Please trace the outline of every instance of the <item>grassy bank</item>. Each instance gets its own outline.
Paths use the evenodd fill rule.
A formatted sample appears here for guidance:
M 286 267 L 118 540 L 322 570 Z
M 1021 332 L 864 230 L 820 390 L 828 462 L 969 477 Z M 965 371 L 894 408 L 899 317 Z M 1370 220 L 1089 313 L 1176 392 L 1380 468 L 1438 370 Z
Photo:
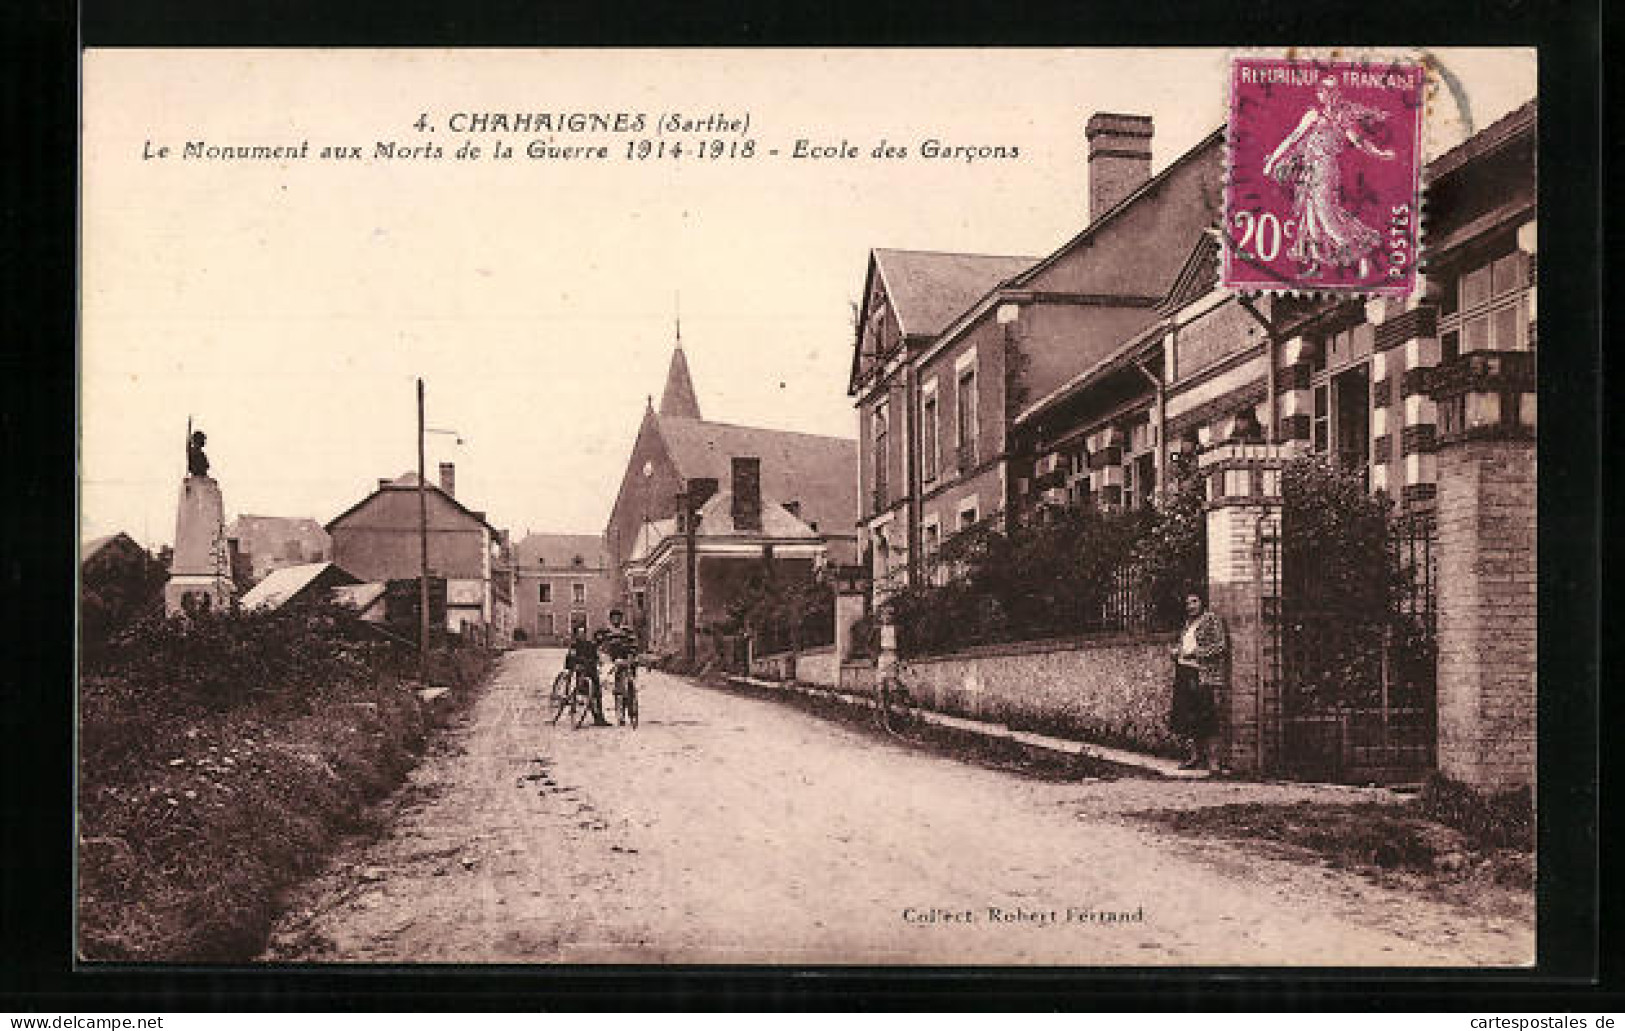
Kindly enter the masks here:
M 307 875 L 342 836 L 363 829 L 367 806 L 396 787 L 417 759 L 436 716 L 465 703 L 490 663 L 488 654 L 470 647 L 437 655 L 438 681 L 454 688 L 434 709 L 420 700 L 417 683 L 399 676 L 410 660 L 397 647 L 353 638 L 340 613 L 213 616 L 200 622 L 154 621 L 134 630 L 108 660 L 82 677 L 80 693 L 78 909 L 80 957 L 91 961 L 240 962 L 258 954 L 275 914 L 280 891 Z
M 1419 888 L 1437 896 L 1477 905 L 1486 888 L 1524 892 L 1534 888 L 1534 814 L 1528 791 L 1486 796 L 1436 775 L 1417 797 L 1402 804 L 1362 803 L 1229 804 L 1189 810 L 1155 810 L 1137 814 L 1140 818 L 1186 835 L 1214 837 L 1243 842 L 1283 857 L 1317 862 L 1358 873 L 1378 882 Z

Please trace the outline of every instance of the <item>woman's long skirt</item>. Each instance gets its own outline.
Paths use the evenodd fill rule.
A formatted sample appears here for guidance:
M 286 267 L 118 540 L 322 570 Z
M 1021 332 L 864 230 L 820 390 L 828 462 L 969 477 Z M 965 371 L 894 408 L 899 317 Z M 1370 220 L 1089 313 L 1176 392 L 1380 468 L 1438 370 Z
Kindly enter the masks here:
M 1216 712 L 1211 690 L 1201 683 L 1199 670 L 1185 664 L 1176 664 L 1170 715 L 1170 728 L 1175 735 L 1187 738 L 1201 738 L 1211 736 L 1216 728 Z

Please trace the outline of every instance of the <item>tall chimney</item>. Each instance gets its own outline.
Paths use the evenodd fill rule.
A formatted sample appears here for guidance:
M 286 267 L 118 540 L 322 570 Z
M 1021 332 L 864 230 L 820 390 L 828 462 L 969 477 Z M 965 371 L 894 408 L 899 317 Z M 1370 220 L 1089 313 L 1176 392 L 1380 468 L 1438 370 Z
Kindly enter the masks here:
M 442 491 L 450 497 L 455 498 L 455 468 L 453 462 L 440 462 L 439 467 L 439 484 Z
M 1151 174 L 1151 143 L 1154 123 L 1149 116 L 1100 112 L 1093 115 L 1087 123 L 1089 196 L 1089 221 L 1093 223 L 1148 181 Z
M 760 459 L 756 457 L 732 457 L 732 518 L 737 529 L 759 531 L 762 527 L 762 508 L 760 482 Z

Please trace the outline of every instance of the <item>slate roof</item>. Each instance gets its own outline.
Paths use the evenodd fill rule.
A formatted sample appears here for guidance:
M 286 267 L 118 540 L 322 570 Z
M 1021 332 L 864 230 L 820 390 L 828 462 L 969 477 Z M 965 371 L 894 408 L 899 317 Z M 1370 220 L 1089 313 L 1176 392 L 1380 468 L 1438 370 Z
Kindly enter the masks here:
M 261 607 L 276 609 L 298 595 L 329 570 L 336 570 L 336 578 L 347 583 L 356 583 L 356 578 L 330 562 L 319 562 L 290 566 L 274 571 L 242 596 L 241 605 L 246 611 Z
M 660 400 L 659 414 L 667 416 L 676 416 L 700 419 L 701 413 L 684 352 L 680 343 L 673 350 L 666 383 Z
M 386 593 L 388 585 L 383 582 L 364 582 L 351 585 L 342 585 L 334 587 L 332 593 L 335 601 L 350 604 L 360 611 L 364 612 Z
M 574 568 L 602 569 L 608 567 L 609 561 L 602 537 L 597 535 L 529 533 L 514 545 L 515 561 L 520 569 L 537 567 L 562 570 Z M 574 560 L 578 555 L 583 559 L 582 567 L 575 567 Z
M 1024 271 L 1039 259 L 1032 257 L 900 250 L 875 248 L 872 256 L 904 336 L 936 336 L 967 308 L 1003 281 Z
M 318 521 L 308 517 L 287 517 L 244 514 L 236 516 L 228 530 L 228 535 L 240 538 L 262 535 L 279 539 L 296 538 L 326 544 L 328 536 Z
M 1537 101 L 1532 99 L 1429 162 L 1426 169 L 1428 178 L 1436 180 L 1451 174 L 1475 159 L 1509 142 L 1525 132 L 1532 131 L 1537 121 Z
M 764 496 L 760 529 L 742 529 L 735 525 L 732 514 L 733 494 L 724 488 L 708 499 L 700 508 L 699 535 L 705 538 L 730 537 L 784 539 L 804 539 L 810 542 L 822 540 L 820 534 L 810 528 L 808 524 L 785 509 L 779 500 Z
M 804 520 L 817 523 L 822 533 L 851 533 L 859 516 L 857 479 L 858 443 L 853 439 L 656 415 L 657 427 L 679 475 L 685 479 L 715 478 L 721 491 L 731 490 L 731 457 L 755 457 L 761 460 L 761 489 L 764 501 L 786 502 L 799 501 Z
M 379 483 L 378 487 L 344 511 L 327 522 L 324 528 L 330 533 L 335 526 L 362 508 L 374 497 L 386 490 L 415 490 L 418 482 L 417 472 L 409 470 L 393 480 Z M 500 536 L 501 532 L 489 522 L 484 512 L 470 509 L 455 497 L 446 493 L 436 484 L 431 481 L 426 481 L 426 489 L 438 493 L 457 509 L 484 525 L 493 535 Z
M 81 544 L 80 558 L 81 564 L 88 562 L 105 548 L 122 538 L 127 549 L 144 553 L 145 549 L 125 532 L 120 531 L 115 533 L 84 540 Z
M 699 509 L 698 537 L 701 541 L 731 538 L 754 540 L 789 541 L 799 540 L 816 545 L 824 540 L 824 535 L 787 510 L 779 499 L 764 497 L 760 529 L 743 529 L 735 524 L 732 514 L 732 491 L 723 489 L 712 495 Z M 630 557 L 635 561 L 645 559 L 660 546 L 662 541 L 677 534 L 677 519 L 664 519 L 644 523 Z

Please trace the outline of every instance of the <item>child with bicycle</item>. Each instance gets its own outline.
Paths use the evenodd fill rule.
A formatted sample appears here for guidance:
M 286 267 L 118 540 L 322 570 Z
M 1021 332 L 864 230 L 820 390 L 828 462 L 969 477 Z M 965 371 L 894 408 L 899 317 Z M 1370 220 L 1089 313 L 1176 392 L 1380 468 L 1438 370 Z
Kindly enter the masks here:
M 565 669 L 587 680 L 590 685 L 589 702 L 595 725 L 609 726 L 603 712 L 599 667 L 600 661 L 598 644 L 588 636 L 584 627 L 578 627 L 573 631 L 571 643 L 565 657 Z
M 636 676 L 636 658 L 638 651 L 638 639 L 635 631 L 624 622 L 624 612 L 616 607 L 609 612 L 610 626 L 599 631 L 596 637 L 598 647 L 614 664 L 616 676 L 613 688 L 616 694 L 619 723 L 625 724 L 628 711 L 625 696 L 629 687 L 626 681 Z

